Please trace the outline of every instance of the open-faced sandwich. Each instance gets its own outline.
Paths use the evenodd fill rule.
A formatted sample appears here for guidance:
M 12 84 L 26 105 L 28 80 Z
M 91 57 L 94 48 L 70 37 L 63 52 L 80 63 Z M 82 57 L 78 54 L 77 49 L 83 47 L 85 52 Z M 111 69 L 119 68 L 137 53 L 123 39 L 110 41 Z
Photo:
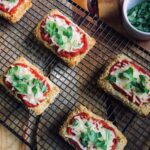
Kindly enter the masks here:
M 1 77 L 0 79 L 0 83 L 8 90 L 10 91 L 12 95 L 13 95 L 29 109 L 33 111 L 36 115 L 40 115 L 54 100 L 56 96 L 57 96 L 59 92 L 59 88 L 54 84 L 46 77 L 44 76 L 43 72 L 38 69 L 38 68 L 34 66 L 30 63 L 24 58 L 23 57 L 19 57 L 7 70 Z
M 22 17 L 26 12 L 32 5 L 32 4 L 31 0 L 0 0 L 0 16 L 4 17 L 4 18 L 13 23 L 15 23 L 21 19 Z
M 76 149 L 79 150 L 123 150 L 125 146 L 127 143 L 127 141 L 124 135 L 109 121 L 105 120 L 101 117 L 94 114 L 86 108 L 83 106 L 81 105 L 73 111 L 69 116 L 67 120 L 61 128 L 60 131 L 60 135 Z
M 68 18 L 62 14 L 62 13 L 57 10 L 51 10 L 48 15 L 47 14 L 41 22 L 40 22 L 35 30 L 35 34 L 36 38 L 40 41 L 49 49 L 55 54 L 68 64 L 68 66 L 73 67 L 79 63 L 85 56 L 89 50 L 93 47 L 95 43 L 95 39 L 92 38 L 80 28 L 75 24 Z
M 135 63 L 135 62 L 124 55 L 118 55 L 110 64 L 106 69 L 100 78 L 99 77 L 98 83 L 100 86 L 102 88 L 107 92 L 115 97 L 125 104 L 127 106 L 141 115 L 146 116 L 149 114 L 150 110 L 150 73 L 149 73 L 140 66 Z

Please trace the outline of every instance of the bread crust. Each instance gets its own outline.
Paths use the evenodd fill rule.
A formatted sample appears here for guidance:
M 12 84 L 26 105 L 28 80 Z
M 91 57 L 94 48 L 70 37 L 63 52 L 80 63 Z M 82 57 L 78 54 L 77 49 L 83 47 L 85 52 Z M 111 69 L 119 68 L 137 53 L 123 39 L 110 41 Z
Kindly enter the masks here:
M 9 22 L 14 23 L 18 22 L 23 16 L 26 12 L 32 5 L 32 1 L 30 0 L 24 0 L 17 8 L 15 12 L 15 13 L 12 14 L 6 13 L 2 11 L 0 12 L 0 16 L 8 20 Z
M 68 142 L 68 138 L 66 136 L 66 127 L 68 126 L 70 119 L 71 119 L 76 115 L 82 112 L 83 112 L 87 113 L 90 117 L 94 117 L 93 118 L 102 120 L 106 122 L 109 126 L 113 128 L 119 141 L 117 145 L 117 150 L 123 150 L 126 144 L 127 144 L 127 140 L 125 136 L 117 129 L 117 127 L 112 124 L 113 123 L 109 121 L 104 119 L 101 117 L 93 113 L 85 107 L 82 105 L 80 105 L 76 108 L 70 113 L 66 121 L 65 121 L 63 125 L 60 129 L 59 133 L 64 139 L 64 140 Z
M 138 106 L 134 103 L 129 100 L 128 99 L 128 98 L 113 88 L 113 86 L 109 83 L 110 82 L 106 79 L 109 74 L 109 71 L 112 66 L 117 62 L 121 60 L 125 59 L 129 61 L 133 61 L 131 59 L 126 56 L 122 54 L 121 54 L 117 56 L 106 68 L 104 72 L 101 77 L 100 77 L 98 81 L 98 85 L 106 92 L 113 96 L 117 99 L 121 101 L 123 104 L 127 106 L 132 110 L 139 114 L 139 115 L 146 116 L 150 113 L 150 104 L 143 104 L 142 106 Z
M 95 46 L 96 41 L 95 39 L 91 37 L 86 33 L 79 27 L 82 32 L 86 34 L 88 41 L 88 49 L 84 54 L 80 54 L 74 57 L 66 58 L 59 55 L 57 53 L 47 42 L 42 39 L 40 31 L 40 26 L 42 22 L 47 16 L 47 15 L 46 15 L 43 20 L 39 22 L 34 32 L 35 37 L 42 43 L 43 43 L 44 46 L 49 49 L 60 58 L 65 62 L 66 62 L 69 67 L 73 67 L 77 65 L 85 56 L 92 47 L 93 49 L 94 44 Z M 61 12 L 56 9 L 51 10 L 48 14 L 49 15 L 59 14 L 60 15 L 64 16 Z M 75 25 L 70 19 L 65 16 L 67 19 Z
M 60 90 L 55 84 L 50 81 L 48 77 L 45 77 L 42 71 L 33 65 L 29 62 L 23 57 L 19 57 L 13 64 L 20 63 L 26 64 L 28 66 L 32 68 L 40 74 L 38 75 L 40 75 L 48 82 L 50 86 L 50 90 L 47 95 L 44 101 L 39 104 L 38 106 L 29 108 L 28 106 L 28 109 L 33 111 L 36 115 L 39 115 L 45 111 L 45 110 L 49 105 L 49 104 L 53 103 L 54 100 L 58 94 L 59 94 Z M 5 86 L 3 79 L 5 75 L 8 70 L 8 68 L 5 73 L 0 77 L 0 84 L 4 86 L 14 97 L 15 95 L 15 98 L 21 102 L 21 100 L 8 89 L 7 86 Z

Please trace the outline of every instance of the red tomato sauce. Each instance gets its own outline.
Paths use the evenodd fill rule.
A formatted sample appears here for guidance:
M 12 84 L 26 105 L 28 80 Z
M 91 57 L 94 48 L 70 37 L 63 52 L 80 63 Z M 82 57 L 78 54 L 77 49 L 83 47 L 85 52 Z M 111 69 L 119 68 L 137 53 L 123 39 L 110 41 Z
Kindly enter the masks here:
M 86 35 L 77 27 L 76 26 L 76 31 L 83 35 L 81 38 L 81 43 L 82 41 L 83 45 L 81 48 L 77 49 L 76 49 L 72 52 L 67 52 L 64 50 L 62 50 L 58 52 L 59 46 L 55 45 L 52 46 L 52 48 L 56 51 L 59 56 L 67 58 L 74 57 L 80 54 L 81 54 L 85 53 L 88 49 L 88 43 Z M 40 27 L 41 35 L 42 39 L 47 42 L 47 43 L 52 44 L 52 41 L 50 36 L 46 33 L 44 28 L 43 25 L 44 27 L 46 23 L 46 19 L 44 20 L 43 20 Z M 63 16 L 59 15 L 53 15 L 54 19 L 55 17 L 63 19 L 66 23 L 66 24 L 71 25 L 73 24 L 68 20 L 68 19 Z
M 0 4 L 0 11 L 2 11 L 6 13 L 11 14 L 11 15 L 15 13 L 19 5 L 25 1 L 23 0 L 19 0 L 18 4 L 15 6 L 9 11 L 8 10 L 8 9 L 3 6 L 5 5 Z
M 121 68 L 125 66 L 126 65 L 131 65 L 140 72 L 150 77 L 150 74 L 138 65 L 131 61 L 132 62 L 125 60 L 120 61 L 122 62 L 117 62 L 112 66 L 110 70 L 110 74 L 115 71 L 119 68 Z M 118 91 L 124 95 L 131 101 L 133 101 L 133 93 L 131 93 L 131 95 L 128 94 L 124 91 L 126 90 L 124 90 L 117 85 L 118 84 L 113 83 L 112 85 L 114 88 L 114 89 Z M 134 97 L 139 101 L 137 102 L 136 100 L 135 104 L 139 106 L 141 103 L 141 101 L 139 97 L 138 96 Z M 148 100 L 150 103 L 150 98 Z
M 42 81 L 43 84 L 46 85 L 47 88 L 47 92 L 43 93 L 44 96 L 46 96 L 50 90 L 50 86 L 44 78 L 40 75 L 39 74 L 37 71 L 30 67 L 29 68 L 30 72 L 35 76 L 35 78 L 41 81 Z M 29 103 L 28 101 L 24 100 L 24 95 L 20 94 L 17 94 L 17 97 L 22 100 L 24 104 L 28 107 L 35 107 L 39 105 L 39 103 L 34 105 L 34 104 Z M 5 79 L 4 77 L 4 82 L 8 89 L 9 88 L 11 91 L 12 87 L 11 83 L 9 83 L 9 82 L 5 80 Z M 25 64 L 19 63 L 16 63 L 15 66 L 20 66 L 25 68 L 29 67 Z M 40 103 L 44 101 L 44 99 L 42 99 L 38 101 L 40 102 Z M 14 90 L 14 94 L 18 91 Z
M 112 150 L 116 150 L 117 144 L 118 144 L 118 140 L 114 129 L 108 125 L 105 121 L 99 119 L 93 118 L 95 117 L 90 117 L 87 113 L 83 112 L 81 113 L 80 113 L 72 118 L 69 122 L 70 125 L 72 125 L 75 120 L 75 117 L 80 116 L 80 118 L 89 121 L 87 120 L 91 119 L 93 120 L 93 124 L 97 124 L 96 125 L 98 129 L 98 124 L 100 124 L 106 129 L 110 130 L 114 133 L 115 137 L 113 140 Z M 75 146 L 78 150 L 82 150 L 80 146 L 79 146 L 77 142 L 70 138 L 69 141 L 69 143 Z M 67 131 L 68 135 L 76 136 L 75 135 L 73 132 L 71 127 L 67 127 Z

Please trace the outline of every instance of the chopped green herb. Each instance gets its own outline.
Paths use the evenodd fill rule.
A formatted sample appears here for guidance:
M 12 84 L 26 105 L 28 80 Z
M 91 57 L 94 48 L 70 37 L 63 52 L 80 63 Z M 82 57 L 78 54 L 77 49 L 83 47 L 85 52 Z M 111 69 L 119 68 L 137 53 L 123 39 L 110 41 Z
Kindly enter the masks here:
M 39 86 L 43 93 L 47 91 L 47 88 L 41 81 Z
M 27 93 L 28 85 L 24 83 L 16 83 L 16 85 L 14 86 L 20 93 L 21 94 L 26 94 Z
M 100 132 L 97 133 L 97 132 L 90 130 L 92 131 L 88 131 L 90 132 L 88 133 L 90 141 L 92 141 L 94 144 L 98 142 L 96 141 L 102 136 Z
M 32 84 L 33 82 L 34 86 L 39 87 L 42 92 L 46 92 L 47 91 L 47 87 L 40 81 L 36 79 L 33 79 Z
M 89 127 L 89 126 L 88 122 L 85 122 L 85 126 L 88 127 Z
M 116 77 L 112 75 L 110 75 L 107 77 L 107 81 L 108 79 L 110 83 L 115 83 L 116 81 Z
M 57 24 L 51 21 L 49 21 L 46 23 L 45 30 L 46 32 L 50 34 L 50 36 L 54 36 L 58 31 L 58 27 Z
M 118 74 L 118 77 L 122 79 L 127 79 L 131 80 L 133 77 L 133 68 L 129 67 L 128 69 Z
M 12 68 L 8 70 L 8 74 L 11 75 L 12 75 L 17 71 L 19 70 L 19 67 L 17 66 L 13 67 Z
M 142 75 L 139 75 L 140 81 L 140 83 L 144 86 L 146 82 L 146 76 Z
M 145 0 L 135 6 L 129 10 L 128 11 L 128 18 L 132 25 L 139 30 L 146 32 L 150 32 L 150 2 L 149 0 Z
M 52 37 L 54 37 L 54 39 L 58 45 L 62 47 L 62 49 L 65 43 L 64 39 L 70 40 L 71 39 L 73 34 L 73 30 L 71 26 L 70 26 L 66 28 L 58 26 L 55 22 L 49 21 L 48 20 L 45 27 L 45 31 Z
M 74 120 L 73 125 L 74 127 L 78 125 L 78 121 L 76 120 Z
M 72 32 L 72 27 L 68 27 L 67 29 L 63 31 L 63 34 L 68 37 L 69 40 L 72 36 L 73 30 Z
M 13 3 L 17 2 L 17 0 L 8 0 L 8 1 Z
M 10 68 L 7 73 L 7 74 L 11 76 L 12 84 L 13 87 L 21 94 L 27 94 L 28 88 L 30 86 L 32 87 L 33 85 L 32 91 L 34 95 L 36 95 L 39 88 L 43 93 L 47 91 L 47 89 L 46 85 L 37 79 L 33 78 L 33 80 L 29 74 L 18 74 L 18 71 L 21 69 L 20 66 L 15 66 L 11 68 Z
M 35 85 L 32 89 L 32 91 L 34 95 L 34 97 L 37 93 L 37 87 Z
M 132 78 L 134 79 L 131 81 L 132 86 L 134 86 L 137 93 L 149 93 L 149 91 L 145 85 L 146 79 L 147 78 L 143 75 L 139 75 L 139 77 L 140 81 L 138 82 L 136 78 Z
M 32 81 L 33 85 L 38 86 L 39 84 L 39 80 L 38 80 L 34 78 Z
M 99 144 L 101 147 L 100 143 L 101 141 L 98 140 L 102 137 L 102 136 L 100 132 L 96 132 L 92 130 L 89 128 L 88 128 L 86 132 L 81 133 L 81 138 L 80 136 L 81 144 L 85 147 L 87 147 L 89 142 L 92 142 L 97 148 Z
M 85 147 L 87 147 L 88 146 L 89 138 L 88 134 L 83 132 L 82 134 L 81 132 L 81 138 L 80 136 L 81 144 Z
M 106 141 L 102 141 L 98 140 L 95 144 L 96 148 L 103 148 L 101 149 L 106 150 L 107 146 L 105 142 Z
M 57 33 L 55 36 L 57 44 L 61 46 L 62 45 L 64 44 L 62 37 L 63 36 Z
M 128 83 L 123 87 L 126 89 L 131 89 L 132 87 L 132 85 L 130 81 L 129 83 Z

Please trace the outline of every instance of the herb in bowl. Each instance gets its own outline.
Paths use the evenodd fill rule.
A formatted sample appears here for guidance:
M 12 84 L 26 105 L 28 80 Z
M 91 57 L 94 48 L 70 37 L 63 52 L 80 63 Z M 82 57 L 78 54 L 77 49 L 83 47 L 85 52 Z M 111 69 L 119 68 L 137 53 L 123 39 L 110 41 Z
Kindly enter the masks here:
M 128 10 L 128 18 L 131 24 L 137 29 L 144 32 L 150 32 L 150 1 L 148 0 L 144 0 L 144 1 L 138 4 L 132 8 Z

